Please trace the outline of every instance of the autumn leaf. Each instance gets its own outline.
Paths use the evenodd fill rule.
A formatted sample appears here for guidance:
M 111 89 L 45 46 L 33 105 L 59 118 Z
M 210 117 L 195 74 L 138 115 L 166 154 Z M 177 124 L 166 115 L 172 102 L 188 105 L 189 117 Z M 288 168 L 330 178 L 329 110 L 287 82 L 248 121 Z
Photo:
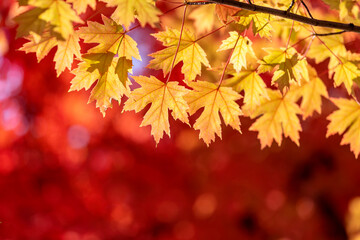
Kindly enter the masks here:
M 36 56 L 39 63 L 45 56 L 47 56 L 51 49 L 55 47 L 57 43 L 56 38 L 52 36 L 49 32 L 44 32 L 42 36 L 41 35 L 40 40 L 37 40 L 35 36 L 32 34 L 25 38 L 26 39 L 30 41 L 26 43 L 20 48 L 21 51 L 25 51 L 27 53 L 33 52 L 36 53 Z
M 257 13 L 247 10 L 242 9 L 242 10 L 235 15 L 239 17 L 237 23 L 241 25 L 243 28 L 247 28 L 251 25 L 249 24 L 252 23 L 252 28 L 254 35 L 259 34 L 261 38 L 262 37 L 271 38 L 272 36 L 273 27 L 271 25 L 271 15 L 263 13 Z
M 159 22 L 159 17 L 160 11 L 157 9 L 153 0 L 100 0 L 106 3 L 108 7 L 117 7 L 111 16 L 111 17 L 117 24 L 121 25 L 123 24 L 128 29 L 131 23 L 135 21 L 135 16 L 139 21 L 142 27 L 143 27 L 147 24 L 155 28 L 155 23 Z
M 54 28 L 53 30 L 61 35 L 63 39 L 67 39 L 73 32 L 73 22 L 80 23 L 84 23 L 81 19 L 75 12 L 68 3 L 63 0 L 30 0 L 29 3 L 30 5 L 46 10 L 37 17 L 42 20 L 51 24 Z
M 330 122 L 327 128 L 327 132 L 326 136 L 328 137 L 332 135 L 337 134 L 341 135 L 341 134 L 345 133 L 341 141 L 341 145 L 350 144 L 351 151 L 355 154 L 356 158 L 359 156 L 360 150 L 360 107 L 359 103 L 354 100 L 344 99 L 343 97 L 338 99 L 331 99 L 332 101 L 339 109 L 335 111 L 327 118 Z
M 96 80 L 100 78 L 100 75 L 98 71 L 93 71 L 91 72 L 87 70 L 90 68 L 90 64 L 86 62 L 80 62 L 77 68 L 73 69 L 71 73 L 75 76 L 74 77 L 71 82 L 71 86 L 69 90 L 69 92 L 74 91 L 78 91 L 82 89 L 88 90 Z
M 301 97 L 302 99 L 300 107 L 303 112 L 303 118 L 305 119 L 310 116 L 312 116 L 315 111 L 321 114 L 321 107 L 322 103 L 321 98 L 322 96 L 328 99 L 328 93 L 325 85 L 321 79 L 316 75 L 316 70 L 311 67 L 308 67 L 309 71 L 309 77 L 310 81 L 302 81 L 301 86 L 297 85 L 292 85 L 289 92 L 287 93 L 288 97 L 291 97 L 294 102 L 297 102 Z
M 347 62 L 343 63 L 343 62 L 337 66 L 334 70 L 335 74 L 334 75 L 334 84 L 336 87 L 341 85 L 343 82 L 349 95 L 352 93 L 352 87 L 355 79 L 359 78 L 360 74 L 360 72 L 359 68 L 352 63 L 351 62 Z
M 301 114 L 302 112 L 296 103 L 290 98 L 286 95 L 284 96 L 278 91 L 267 89 L 269 100 L 263 97 L 260 105 L 251 116 L 251 118 L 259 117 L 252 125 L 250 128 L 251 131 L 258 131 L 258 138 L 261 144 L 261 148 L 268 146 L 270 147 L 274 139 L 280 146 L 282 141 L 282 135 L 289 138 L 299 146 L 299 133 L 302 129 L 297 114 Z
M 225 86 L 232 86 L 237 92 L 244 91 L 244 105 L 241 109 L 244 111 L 245 115 L 249 115 L 254 112 L 257 107 L 260 103 L 262 97 L 268 98 L 267 90 L 266 89 L 266 85 L 263 80 L 256 71 L 256 69 L 251 69 L 247 70 L 243 69 L 240 73 L 232 73 L 233 77 L 226 79 L 223 84 Z
M 253 57 L 254 58 L 256 58 L 255 54 L 252 48 L 252 43 L 250 39 L 246 37 L 240 35 L 235 31 L 231 31 L 233 32 L 229 32 L 230 36 L 230 37 L 223 41 L 221 45 L 217 51 L 221 51 L 230 49 L 234 49 L 231 56 L 230 61 L 230 63 L 234 64 L 234 67 L 237 72 L 240 72 L 242 68 L 246 68 L 247 64 L 246 58 L 247 54 Z
M 86 91 L 97 80 L 98 80 L 90 95 L 89 102 L 96 101 L 96 108 L 97 106 L 105 117 L 106 108 L 112 107 L 112 99 L 117 100 L 120 104 L 122 96 L 129 96 L 130 93 L 128 85 L 129 85 L 129 80 L 119 79 L 119 75 L 125 77 L 123 73 L 124 71 L 128 71 L 130 69 L 123 69 L 119 68 L 118 64 L 121 58 L 116 57 L 111 53 L 106 53 L 100 54 L 91 54 L 83 56 L 84 62 L 80 63 L 77 69 L 72 72 L 75 76 L 72 81 L 72 85 L 69 91 L 80 90 L 84 87 Z M 121 66 L 125 67 L 125 68 L 130 66 L 121 63 Z M 124 86 L 123 82 L 127 82 L 126 86 Z
M 191 116 L 197 111 L 202 108 L 204 109 L 200 116 L 196 121 L 193 127 L 196 130 L 200 130 L 200 134 L 199 137 L 208 145 L 213 141 L 215 141 L 215 134 L 221 138 L 221 122 L 219 113 L 220 113 L 226 125 L 230 125 L 234 129 L 241 133 L 239 116 L 243 114 L 236 102 L 242 96 L 229 87 L 220 87 L 217 85 L 209 82 L 199 81 L 190 83 L 190 85 L 194 90 L 189 93 L 185 96 L 185 99 L 189 105 L 189 112 Z
M 339 64 L 340 61 L 339 56 L 345 56 L 347 55 L 347 51 L 344 44 L 344 40 L 342 35 L 329 35 L 331 36 L 321 37 L 317 36 L 317 41 L 316 41 L 311 45 L 310 49 L 307 54 L 310 58 L 314 58 L 316 63 L 319 63 L 323 61 L 328 58 L 330 58 L 328 68 L 331 69 L 335 67 Z
M 291 82 L 295 83 L 300 85 L 302 79 L 309 81 L 307 66 L 307 61 L 304 59 L 300 59 L 297 51 L 293 48 L 268 48 L 263 50 L 269 53 L 263 59 L 259 61 L 259 71 L 260 73 L 274 69 L 275 67 L 279 67 L 274 73 L 272 80 L 273 86 L 276 82 L 278 85 L 280 90 L 282 90 L 286 87 L 289 87 Z
M 30 41 L 26 43 L 19 49 L 28 53 L 32 52 L 36 53 L 37 58 L 39 63 L 45 56 L 47 56 L 53 47 L 57 46 L 56 53 L 54 57 L 54 61 L 56 62 L 55 67 L 58 77 L 67 67 L 70 71 L 74 58 L 74 55 L 79 58 L 81 58 L 79 39 L 76 34 L 72 35 L 65 41 L 58 40 L 48 32 L 44 32 L 38 41 L 33 34 L 25 38 Z
M 56 62 L 55 67 L 58 77 L 66 68 L 70 70 L 71 70 L 71 67 L 74 60 L 74 56 L 75 56 L 80 59 L 81 57 L 79 39 L 78 35 L 75 33 L 71 35 L 70 35 L 66 41 L 59 41 L 58 40 L 57 51 L 54 57 L 54 61 Z
M 112 20 L 103 15 L 102 16 L 103 24 L 97 23 L 99 22 L 88 21 L 88 26 L 79 28 L 77 32 L 79 34 L 80 38 L 84 39 L 84 43 L 97 43 L 98 45 L 88 50 L 88 53 L 105 53 L 109 52 L 114 54 L 118 54 L 119 57 L 125 57 L 131 61 L 133 57 L 141 61 L 141 57 L 137 47 L 137 43 L 129 36 L 128 36 L 123 28 Z
M 175 63 L 176 64 L 181 61 L 183 62 L 182 71 L 185 77 L 185 81 L 189 82 L 195 80 L 196 76 L 201 74 L 201 63 L 207 67 L 211 67 L 206 57 L 206 54 L 202 48 L 196 43 L 196 39 L 194 34 L 188 30 L 185 29 L 182 36 L 179 49 Z M 178 42 L 180 38 L 180 31 L 170 28 L 165 31 L 160 32 L 152 35 L 158 40 L 161 41 L 166 48 L 156 52 L 149 55 L 154 58 L 150 62 L 148 66 L 149 68 L 158 69 L 162 69 L 166 76 L 170 71 L 172 64 L 176 51 Z
M 144 116 L 141 126 L 151 126 L 151 133 L 155 140 L 156 144 L 158 144 L 164 133 L 170 136 L 170 128 L 168 116 L 170 109 L 174 119 L 178 119 L 185 123 L 189 124 L 187 112 L 189 106 L 184 99 L 184 96 L 190 91 L 176 82 L 168 82 L 166 83 L 162 82 L 153 76 L 149 77 L 141 76 L 133 76 L 134 80 L 142 86 L 131 92 L 131 96 L 125 104 L 123 110 L 128 111 L 135 110 L 136 113 L 142 110 L 149 104 L 152 104 Z
M 350 16 L 353 18 L 351 19 L 357 19 L 359 14 L 359 7 L 356 3 L 356 1 L 350 0 L 341 0 L 339 4 L 339 16 L 341 20 L 344 20 Z
M 95 9 L 96 5 L 96 0 L 68 0 L 66 1 L 73 4 L 73 6 L 74 10 L 79 14 L 85 13 L 88 6 L 92 8 L 93 9 Z
M 15 17 L 14 19 L 18 24 L 18 26 L 16 36 L 17 38 L 29 36 L 30 34 L 35 33 L 39 35 L 42 35 L 45 29 L 46 25 L 46 21 L 40 19 L 40 15 L 46 11 L 46 9 L 37 8 L 33 8 Z
M 228 17 L 231 16 L 235 15 L 238 11 L 239 13 L 239 8 L 237 8 L 229 6 L 223 6 L 219 4 L 216 4 L 216 6 L 215 11 L 220 21 L 224 24 L 228 22 Z
M 190 13 L 189 18 L 194 20 L 194 25 L 198 34 L 199 33 L 207 32 L 214 28 L 215 22 L 215 15 L 214 13 L 215 9 L 215 5 L 205 5 L 207 6 L 202 6 L 197 8 Z

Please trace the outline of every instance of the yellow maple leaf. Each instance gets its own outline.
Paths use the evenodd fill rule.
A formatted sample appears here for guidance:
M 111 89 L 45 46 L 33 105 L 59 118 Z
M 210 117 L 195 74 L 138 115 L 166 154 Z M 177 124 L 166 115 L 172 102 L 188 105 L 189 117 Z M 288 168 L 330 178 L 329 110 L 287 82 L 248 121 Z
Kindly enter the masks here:
M 97 23 L 99 22 L 88 21 L 88 26 L 79 28 L 77 32 L 79 34 L 80 38 L 84 39 L 84 43 L 97 43 L 98 45 L 88 50 L 88 53 L 105 53 L 110 52 L 116 54 L 120 57 L 125 57 L 131 61 L 133 57 L 141 61 L 141 57 L 137 47 L 137 43 L 129 36 L 125 32 L 121 25 L 119 25 L 112 20 L 103 15 L 102 16 L 103 24 Z
M 252 11 L 242 9 L 235 15 L 241 18 L 236 22 L 245 28 L 249 27 L 251 22 L 253 23 L 252 26 L 254 35 L 259 34 L 261 38 L 262 37 L 271 38 L 272 34 L 273 28 L 270 23 L 272 19 L 271 15 L 269 14 L 252 12 Z
M 58 77 L 66 68 L 70 70 L 71 70 L 71 67 L 74 60 L 74 55 L 78 58 L 80 59 L 81 57 L 79 39 L 78 35 L 75 33 L 71 35 L 70 35 L 67 40 L 63 41 L 59 41 L 58 40 L 57 51 L 54 57 L 54 61 L 56 62 L 55 67 Z
M 32 52 L 36 53 L 37 59 L 39 63 L 46 55 L 48 55 L 52 48 L 57 46 L 57 50 L 54 57 L 55 64 L 55 68 L 57 72 L 58 77 L 67 67 L 70 71 L 74 58 L 74 55 L 79 58 L 81 58 L 79 39 L 76 34 L 70 35 L 67 40 L 63 41 L 55 39 L 57 37 L 52 36 L 50 32 L 45 32 L 40 36 L 40 39 L 37 39 L 37 35 L 32 34 L 25 38 L 30 41 L 26 43 L 19 49 L 28 53 Z
M 259 117 L 252 125 L 250 128 L 251 131 L 258 131 L 258 138 L 261 144 L 261 148 L 268 146 L 270 147 L 274 139 L 279 145 L 281 145 L 283 133 L 285 137 L 291 137 L 289 138 L 299 146 L 299 133 L 302 129 L 297 114 L 301 114 L 302 112 L 296 103 L 290 98 L 286 95 L 284 96 L 278 91 L 267 89 L 268 93 L 269 99 L 263 97 L 261 103 L 254 112 L 251 117 L 254 118 Z
M 229 32 L 230 36 L 230 37 L 224 40 L 223 40 L 221 45 L 217 51 L 221 51 L 229 49 L 234 49 L 230 59 L 230 63 L 234 64 L 234 67 L 237 72 L 240 72 L 242 68 L 246 68 L 247 64 L 246 57 L 248 55 L 253 56 L 251 57 L 256 58 L 255 54 L 252 48 L 252 43 L 250 39 L 246 37 L 244 37 L 240 35 L 235 31 L 231 31 L 233 32 Z
M 208 82 L 200 81 L 190 83 L 190 85 L 194 90 L 189 93 L 185 96 L 185 100 L 188 102 L 190 115 L 192 115 L 203 107 L 204 109 L 200 116 L 196 121 L 193 128 L 200 131 L 199 137 L 208 145 L 213 141 L 215 141 L 215 134 L 221 138 L 221 122 L 219 112 L 221 114 L 225 124 L 240 132 L 240 123 L 239 116 L 243 114 L 239 106 L 236 102 L 242 96 L 229 87 L 219 87 L 218 85 Z
M 202 48 L 196 43 L 196 39 L 194 34 L 188 30 L 184 29 L 175 63 L 176 64 L 183 60 L 182 72 L 185 76 L 185 80 L 189 82 L 195 80 L 196 76 L 201 74 L 201 63 L 208 67 L 211 67 L 206 57 L 206 54 Z M 172 64 L 180 37 L 180 31 L 170 28 L 163 31 L 152 35 L 158 40 L 161 41 L 166 48 L 156 52 L 149 55 L 154 58 L 150 62 L 148 66 L 149 68 L 158 69 L 162 69 L 165 76 L 170 72 Z
M 30 41 L 26 43 L 19 49 L 28 53 L 32 52 L 36 53 L 37 59 L 39 63 L 51 50 L 51 49 L 57 45 L 57 41 L 55 37 L 54 37 L 48 32 L 44 32 L 40 38 L 39 40 L 32 34 L 27 37 L 24 38 Z
M 44 20 L 40 19 L 39 16 L 47 10 L 45 9 L 38 8 L 34 8 L 20 14 L 14 18 L 14 19 L 16 23 L 17 21 L 18 25 L 16 36 L 18 38 L 27 36 L 31 34 L 31 33 L 35 33 L 39 35 L 42 35 L 44 31 L 47 24 Z
M 319 63 L 323 61 L 328 58 L 330 58 L 330 61 L 328 67 L 330 69 L 334 68 L 335 66 L 339 64 L 339 60 L 338 56 L 346 56 L 347 52 L 342 35 L 338 34 L 339 35 L 333 35 L 322 37 L 317 37 L 316 41 L 313 42 L 307 54 L 310 58 L 314 58 L 316 63 Z
M 360 74 L 360 71 L 357 66 L 350 62 L 344 62 L 340 64 L 334 69 L 335 74 L 334 75 L 334 84 L 336 87 L 341 85 L 343 82 L 344 84 L 349 95 L 350 95 L 352 91 L 352 87 L 355 79 L 359 78 Z
M 295 49 L 291 47 L 292 48 L 279 48 L 281 49 L 273 48 L 269 48 L 263 49 L 269 54 L 259 61 L 260 64 L 259 69 L 260 73 L 271 70 L 276 67 L 279 67 L 274 73 L 272 80 L 272 84 L 277 83 L 280 90 L 290 86 L 290 83 L 295 83 L 300 85 L 302 79 L 309 81 L 309 76 L 307 67 L 307 63 L 306 59 L 300 59 L 299 55 Z
M 197 32 L 198 33 L 202 33 L 207 32 L 213 29 L 215 25 L 215 13 L 214 15 L 215 8 L 216 4 L 211 5 L 203 6 L 197 8 L 190 13 L 189 18 L 194 20 L 194 25 Z
M 96 101 L 96 107 L 99 108 L 104 117 L 107 109 L 112 107 L 112 99 L 116 100 L 120 103 L 123 95 L 129 96 L 129 81 L 126 75 L 126 79 L 119 79 L 119 75 L 125 77 L 123 73 L 125 71 L 129 71 L 130 65 L 121 63 L 125 58 L 114 57 L 113 53 L 102 53 L 97 54 L 91 54 L 83 56 L 84 62 L 79 64 L 78 68 L 72 71 L 75 76 L 71 83 L 73 83 L 69 91 L 80 90 L 84 87 L 86 91 L 96 80 L 98 80 L 90 95 L 89 102 Z M 122 70 L 119 66 L 119 61 L 121 66 L 126 67 Z M 126 81 L 126 85 L 122 84 Z
M 189 124 L 187 112 L 188 106 L 183 97 L 190 91 L 176 82 L 168 82 L 166 83 L 162 82 L 153 76 L 148 77 L 142 76 L 133 76 L 134 80 L 142 86 L 131 92 L 131 96 L 125 104 L 123 109 L 126 111 L 134 110 L 138 112 L 144 109 L 148 104 L 152 104 L 144 116 L 141 126 L 151 126 L 151 132 L 157 144 L 163 136 L 164 132 L 170 136 L 170 128 L 168 116 L 170 109 L 174 119 L 178 119 L 185 123 Z
M 89 6 L 93 9 L 95 9 L 96 5 L 96 0 L 68 0 L 66 1 L 73 4 L 73 6 L 74 10 L 79 14 L 85 13 L 88 6 Z
M 82 89 L 88 90 L 96 80 L 100 78 L 100 75 L 98 71 L 88 71 L 89 67 L 90 69 L 90 65 L 86 62 L 80 62 L 77 68 L 73 69 L 71 73 L 75 75 L 71 82 L 71 86 L 69 90 L 69 92 L 74 91 L 79 91 Z
M 326 136 L 328 137 L 335 134 L 342 134 L 346 132 L 342 138 L 341 145 L 350 144 L 350 148 L 353 152 L 357 158 L 360 152 L 360 104 L 354 100 L 348 99 L 338 98 L 340 99 L 332 99 L 332 101 L 339 109 L 335 111 L 327 118 L 330 122 L 327 128 L 327 132 Z
M 242 109 L 246 115 L 250 115 L 256 108 L 260 103 L 261 97 L 269 98 L 266 89 L 266 85 L 263 80 L 256 71 L 255 69 L 245 69 L 240 72 L 233 74 L 233 77 L 226 79 L 223 84 L 225 86 L 232 86 L 237 92 L 244 91 L 244 105 Z
M 134 22 L 136 16 L 143 28 L 146 24 L 150 24 L 150 26 L 155 27 L 155 22 L 156 24 L 159 20 L 158 14 L 159 16 L 161 12 L 156 8 L 153 0 L 100 0 L 106 3 L 108 7 L 117 7 L 111 16 L 111 17 L 117 24 L 121 25 L 123 24 L 128 29 L 131 23 Z
M 39 15 L 39 19 L 43 20 L 49 23 L 54 26 L 53 31 L 59 33 L 63 39 L 67 39 L 74 31 L 72 22 L 83 23 L 81 19 L 71 7 L 70 5 L 63 0 L 30 0 L 28 4 L 40 8 L 47 9 Z
M 309 75 L 310 81 L 306 82 L 307 81 L 302 81 L 301 86 L 296 85 L 292 85 L 289 92 L 287 93 L 288 97 L 293 97 L 293 101 L 296 102 L 302 97 L 302 101 L 300 107 L 303 112 L 303 118 L 305 119 L 310 116 L 315 112 L 321 113 L 321 104 L 322 106 L 321 96 L 328 98 L 328 93 L 325 85 L 322 80 L 318 77 L 315 69 L 311 67 L 308 67 L 309 71 Z
M 357 20 L 357 19 L 359 15 L 359 7 L 356 1 L 352 0 L 341 0 L 339 4 L 339 16 L 342 21 L 346 20 L 349 21 L 353 20 Z

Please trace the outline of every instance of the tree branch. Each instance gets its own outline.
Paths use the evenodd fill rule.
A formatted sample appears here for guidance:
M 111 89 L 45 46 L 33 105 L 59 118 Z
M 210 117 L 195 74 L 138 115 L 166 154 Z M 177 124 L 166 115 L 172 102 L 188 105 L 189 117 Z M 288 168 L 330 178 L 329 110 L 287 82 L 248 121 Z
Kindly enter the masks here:
M 352 23 L 343 23 L 331 21 L 322 20 L 313 18 L 306 17 L 301 15 L 295 14 L 285 10 L 281 10 L 269 7 L 262 6 L 243 2 L 239 2 L 234 0 L 205 0 L 200 2 L 203 4 L 209 3 L 207 4 L 215 3 L 235 7 L 252 11 L 257 12 L 265 13 L 273 15 L 303 23 L 314 26 L 342 30 L 348 32 L 355 32 L 360 33 L 360 26 L 355 25 Z M 186 5 L 196 5 L 196 2 L 187 2 Z

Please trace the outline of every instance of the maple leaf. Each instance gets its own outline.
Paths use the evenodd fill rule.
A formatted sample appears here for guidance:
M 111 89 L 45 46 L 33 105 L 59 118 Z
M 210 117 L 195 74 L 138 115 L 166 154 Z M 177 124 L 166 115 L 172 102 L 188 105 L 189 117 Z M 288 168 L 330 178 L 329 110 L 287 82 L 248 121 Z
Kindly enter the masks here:
M 151 132 L 157 144 L 163 136 L 164 132 L 170 136 L 170 128 L 168 116 L 170 109 L 174 119 L 178 119 L 185 123 L 189 124 L 187 112 L 189 107 L 183 97 L 190 91 L 176 82 L 168 82 L 166 83 L 162 82 L 153 76 L 148 77 L 142 76 L 133 76 L 134 80 L 142 86 L 131 92 L 131 96 L 126 102 L 124 106 L 125 111 L 135 110 L 136 113 L 142 110 L 149 104 L 152 104 L 144 116 L 141 126 L 151 126 Z
M 337 66 L 334 70 L 335 74 L 334 75 L 334 84 L 336 87 L 341 85 L 343 82 L 349 95 L 351 94 L 354 81 L 355 80 L 360 77 L 360 71 L 357 66 L 350 62 L 347 62 L 343 63 L 343 62 Z
M 58 41 L 57 50 L 57 51 L 54 57 L 54 58 L 55 63 L 56 61 L 55 68 L 57 72 L 57 76 L 59 76 L 66 68 L 70 70 L 73 62 L 74 60 L 74 55 L 78 58 L 80 59 L 81 57 L 79 39 L 78 35 L 75 33 L 71 35 L 70 35 L 66 41 Z
M 244 29 L 249 27 L 251 22 L 253 23 L 252 28 L 254 35 L 259 34 L 261 38 L 262 37 L 271 38 L 272 34 L 273 28 L 270 23 L 272 18 L 270 14 L 252 12 L 252 11 L 241 9 L 236 15 L 238 20 L 237 23 L 241 25 Z
M 338 65 L 340 61 L 338 56 L 345 56 L 347 55 L 347 51 L 344 44 L 343 36 L 341 35 L 329 35 L 331 36 L 321 37 L 317 37 L 317 41 L 314 41 L 309 50 L 307 56 L 314 58 L 317 64 L 323 61 L 328 58 L 330 58 L 330 62 L 329 63 L 328 68 L 331 69 Z
M 97 80 L 98 80 L 90 95 L 89 103 L 96 100 L 96 108 L 97 106 L 105 117 L 106 108 L 112 107 L 111 99 L 117 100 L 120 104 L 122 96 L 124 95 L 128 96 L 130 93 L 128 85 L 130 85 L 126 75 L 126 79 L 119 79 L 119 76 L 125 77 L 124 71 L 129 71 L 132 65 L 122 63 L 126 57 L 114 57 L 114 53 L 100 53 L 98 54 L 92 54 L 84 55 L 83 58 L 85 62 L 80 63 L 78 67 L 71 72 L 76 75 L 75 76 L 72 81 L 72 85 L 69 91 L 80 90 L 84 87 L 86 91 Z M 126 85 L 122 84 L 126 81 Z
M 274 139 L 280 146 L 282 141 L 282 133 L 286 137 L 291 137 L 289 138 L 299 146 L 299 133 L 302 129 L 297 114 L 301 114 L 302 112 L 298 106 L 290 97 L 284 96 L 278 91 L 267 89 L 269 100 L 263 97 L 261 103 L 250 117 L 253 118 L 260 117 L 251 125 L 250 130 L 253 131 L 258 131 L 258 138 L 261 144 L 261 148 L 268 146 L 270 147 Z
M 133 57 L 141 61 L 141 57 L 137 47 L 137 43 L 129 36 L 125 32 L 121 25 L 119 25 L 112 20 L 103 15 L 102 16 L 103 24 L 96 22 L 88 21 L 88 27 L 82 27 L 76 32 L 79 34 L 80 38 L 84 39 L 84 43 L 97 43 L 98 45 L 88 50 L 88 53 L 105 53 L 109 52 L 114 54 L 118 54 L 119 57 L 125 57 L 131 61 Z
M 274 73 L 272 80 L 272 84 L 277 83 L 281 91 L 286 87 L 289 87 L 291 82 L 297 83 L 298 85 L 301 83 L 301 79 L 306 79 L 304 80 L 309 81 L 307 66 L 307 61 L 304 59 L 299 59 L 297 51 L 293 48 L 281 48 L 279 49 L 275 48 L 268 48 L 264 51 L 270 53 L 258 62 L 260 63 L 259 70 L 260 73 L 271 70 L 275 67 L 279 67 Z
M 330 122 L 327 128 L 327 132 L 326 136 L 328 137 L 335 134 L 342 134 L 346 132 L 343 137 L 341 141 L 341 145 L 350 144 L 351 151 L 355 154 L 356 158 L 359 156 L 360 150 L 360 107 L 359 103 L 351 99 L 346 99 L 340 98 L 338 99 L 331 99 L 332 101 L 339 109 L 335 111 L 327 118 Z
M 27 36 L 31 34 L 31 33 L 35 33 L 41 36 L 45 29 L 47 22 L 39 18 L 41 14 L 45 12 L 47 10 L 45 9 L 37 8 L 33 8 L 19 15 L 14 18 L 15 22 L 17 22 L 19 26 L 18 25 L 16 36 L 18 38 Z
M 240 110 L 239 105 L 235 102 L 241 98 L 242 96 L 229 87 L 220 87 L 217 85 L 209 82 L 197 81 L 189 84 L 194 90 L 187 94 L 185 98 L 189 105 L 189 113 L 192 115 L 201 108 L 205 108 L 204 109 L 200 116 L 196 121 L 193 128 L 200 131 L 199 137 L 208 145 L 213 141 L 215 141 L 215 134 L 221 138 L 221 122 L 219 113 L 221 113 L 223 119 L 226 125 L 230 125 L 234 129 L 241 133 L 239 116 L 242 115 L 242 111 Z
M 208 6 L 203 6 L 199 7 L 192 11 L 190 15 L 189 14 L 189 18 L 194 20 L 194 25 L 196 29 L 197 33 L 201 33 L 209 31 L 214 28 L 215 22 L 215 15 L 214 13 L 215 9 L 215 5 L 206 5 Z
M 78 14 L 82 14 L 82 13 L 86 12 L 87 7 L 89 6 L 93 9 L 95 9 L 96 5 L 96 0 L 68 0 L 66 1 L 73 4 L 73 7 Z
M 106 3 L 108 7 L 117 7 L 111 16 L 111 17 L 117 24 L 121 25 L 123 24 L 128 29 L 131 23 L 134 22 L 135 16 L 138 20 L 143 28 L 146 24 L 150 24 L 150 26 L 155 27 L 155 23 L 159 22 L 159 17 L 160 11 L 156 8 L 153 0 L 100 0 Z
M 242 109 L 246 115 L 250 115 L 256 108 L 260 103 L 261 97 L 269 98 L 266 89 L 266 85 L 263 80 L 256 71 L 255 69 L 244 69 L 238 73 L 232 73 L 233 77 L 229 78 L 224 81 L 223 85 L 228 86 L 232 86 L 235 90 L 239 92 L 244 90 L 244 102 L 245 104 Z
M 81 19 L 75 12 L 68 3 L 63 0 L 30 0 L 29 5 L 37 7 L 46 10 L 37 17 L 42 20 L 49 23 L 54 26 L 53 31 L 59 33 L 63 39 L 67 39 L 73 32 L 73 26 L 72 22 L 83 23 Z
M 185 80 L 188 82 L 195 80 L 196 76 L 201 74 L 201 63 L 208 67 L 211 67 L 206 57 L 206 53 L 204 51 L 196 42 L 194 34 L 188 30 L 184 29 L 181 40 L 179 49 L 175 63 L 176 64 L 183 60 L 182 72 L 185 76 Z M 168 28 L 164 31 L 158 33 L 152 34 L 157 40 L 161 41 L 166 48 L 151 54 L 149 56 L 153 57 L 148 66 L 149 68 L 158 69 L 162 69 L 166 76 L 170 71 L 180 37 L 180 31 L 173 29 Z
M 305 119 L 310 116 L 315 112 L 321 113 L 321 104 L 322 106 L 321 96 L 328 98 L 328 93 L 324 84 L 322 80 L 318 77 L 314 68 L 308 66 L 309 72 L 309 77 L 310 81 L 306 82 L 307 81 L 302 81 L 301 86 L 296 85 L 292 85 L 289 92 L 287 93 L 288 97 L 292 97 L 294 102 L 297 102 L 302 97 L 302 101 L 300 107 L 303 112 L 303 118 Z
M 48 55 L 52 48 L 57 47 L 56 53 L 54 57 L 54 61 L 56 62 L 55 67 L 58 77 L 66 68 L 70 69 L 74 59 L 74 55 L 79 58 L 81 58 L 79 39 L 76 34 L 69 36 L 67 40 L 63 41 L 55 39 L 57 37 L 52 36 L 50 32 L 45 32 L 41 35 L 39 41 L 34 34 L 29 35 L 26 39 L 30 41 L 26 43 L 19 49 L 28 53 L 32 52 L 36 53 L 37 59 L 39 63 L 46 55 Z
M 246 37 L 240 35 L 235 31 L 231 31 L 233 32 L 229 32 L 230 36 L 230 37 L 225 40 L 223 40 L 221 45 L 217 51 L 221 51 L 229 49 L 234 49 L 231 56 L 230 61 L 230 63 L 234 64 L 234 67 L 237 72 L 240 72 L 242 68 L 246 68 L 247 64 L 246 58 L 247 54 L 251 55 L 252 57 L 256 58 L 255 54 L 252 48 L 252 43 L 250 39 Z
M 237 8 L 229 6 L 223 6 L 219 4 L 216 4 L 216 6 L 215 10 L 217 15 L 219 19 L 223 24 L 227 23 L 228 19 L 229 16 L 233 16 L 234 15 L 238 12 L 239 12 L 239 8 Z
M 21 51 L 25 51 L 27 53 L 33 52 L 36 53 L 37 59 L 39 63 L 49 52 L 50 52 L 52 48 L 56 46 L 57 42 L 55 37 L 54 37 L 48 32 L 44 32 L 40 38 L 40 40 L 36 40 L 38 39 L 32 34 L 27 37 L 24 38 L 30 41 L 26 43 L 20 48 Z
M 359 14 L 359 7 L 354 0 L 341 0 L 339 4 L 339 16 L 342 21 L 352 15 L 353 18 L 351 19 L 356 19 L 356 21 Z

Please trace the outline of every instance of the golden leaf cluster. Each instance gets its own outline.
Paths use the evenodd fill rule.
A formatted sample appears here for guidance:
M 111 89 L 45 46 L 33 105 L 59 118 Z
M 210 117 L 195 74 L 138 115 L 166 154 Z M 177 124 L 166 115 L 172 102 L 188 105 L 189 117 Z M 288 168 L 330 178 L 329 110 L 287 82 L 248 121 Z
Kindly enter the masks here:
M 39 62 L 56 47 L 54 57 L 55 69 L 59 77 L 67 68 L 74 76 L 71 82 L 70 91 L 91 90 L 89 102 L 95 101 L 103 116 L 115 100 L 120 104 L 125 96 L 124 111 L 144 111 L 142 126 L 151 126 L 151 132 L 157 145 L 165 134 L 170 136 L 169 115 L 190 126 L 199 131 L 199 137 L 208 145 L 222 135 L 222 122 L 241 133 L 240 118 L 248 117 L 254 120 L 249 129 L 257 132 L 261 147 L 271 146 L 274 141 L 280 146 L 285 136 L 300 146 L 301 121 L 321 112 L 323 98 L 329 99 L 338 109 L 328 116 L 329 123 L 327 136 L 335 134 L 344 134 L 341 144 L 349 144 L 356 157 L 360 154 L 360 106 L 356 99 L 356 92 L 360 74 L 360 56 L 346 47 L 346 43 L 357 36 L 345 38 L 343 34 L 333 34 L 332 30 L 319 29 L 294 21 L 279 18 L 266 14 L 220 5 L 178 6 L 174 8 L 185 16 L 180 27 L 173 21 L 161 21 L 165 14 L 157 7 L 162 4 L 152 0 L 21 0 L 20 5 L 24 10 L 14 19 L 18 24 L 17 36 L 28 40 L 20 49 L 27 53 L 34 52 Z M 143 57 L 137 46 L 145 43 L 134 39 L 130 33 L 149 27 L 154 31 L 151 35 L 162 45 L 161 49 L 151 52 L 147 68 L 160 71 L 164 76 L 130 76 L 135 60 L 142 61 Z M 341 20 L 358 19 L 359 9 L 353 1 L 323 1 L 338 12 L 325 14 Z M 334 87 L 344 87 L 345 95 L 340 98 L 330 97 L 324 81 L 332 78 Z M 264 6 L 287 9 L 290 0 L 270 0 L 260 3 Z M 300 4 L 290 11 L 306 17 L 310 13 Z M 325 75 L 316 71 L 316 65 L 328 60 Z M 173 69 L 181 65 L 181 76 L 174 76 Z M 88 19 L 101 16 L 101 20 Z M 112 12 L 106 16 L 104 9 Z M 99 1 L 103 7 L 99 9 Z M 346 95 L 353 96 L 349 100 Z M 179 18 L 174 14 L 173 19 Z

